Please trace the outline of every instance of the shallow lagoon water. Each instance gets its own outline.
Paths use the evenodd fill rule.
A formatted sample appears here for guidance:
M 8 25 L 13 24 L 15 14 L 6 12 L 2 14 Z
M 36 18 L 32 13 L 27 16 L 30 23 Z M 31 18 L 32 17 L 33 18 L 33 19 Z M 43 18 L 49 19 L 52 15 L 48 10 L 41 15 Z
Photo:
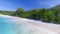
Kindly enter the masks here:
M 14 24 L 9 18 L 1 17 L 0 15 L 0 34 L 19 34 L 16 32 L 17 31 L 13 29 L 17 27 L 16 24 Z
M 26 23 L 17 22 L 12 19 L 14 18 L 11 18 L 7 17 L 9 18 L 0 16 L 0 34 L 33 34 L 33 31 L 30 29 L 32 28 L 32 24 Z M 19 23 L 19 24 L 18 25 L 18 23 Z
M 38 22 L 37 24 L 37 21 L 31 21 L 27 19 L 19 18 L 12 17 L 6 16 L 8 17 L 4 16 L 0 16 L 0 34 L 57 34 L 57 33 L 49 29 L 46 29 L 45 26 L 48 25 L 50 25 L 47 27 L 51 27 L 51 25 L 44 23 L 40 22 L 42 23 Z M 52 26 L 53 26 L 53 25 L 52 24 Z M 55 26 L 55 25 L 54 24 L 54 26 Z M 43 26 L 43 27 L 42 28 L 42 26 Z

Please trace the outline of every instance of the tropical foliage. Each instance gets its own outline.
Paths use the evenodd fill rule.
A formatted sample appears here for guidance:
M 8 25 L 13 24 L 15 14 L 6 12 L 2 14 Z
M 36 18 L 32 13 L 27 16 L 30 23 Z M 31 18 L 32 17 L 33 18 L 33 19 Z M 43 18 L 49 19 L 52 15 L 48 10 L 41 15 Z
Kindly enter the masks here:
M 0 11 L 0 14 L 2 14 L 14 16 L 25 18 L 37 20 L 40 20 L 44 22 L 53 23 L 60 24 L 60 5 L 59 5 L 55 6 L 56 7 L 45 9 L 47 8 L 39 9 L 35 9 L 26 11 L 25 12 L 23 8 L 19 8 L 15 11 Z

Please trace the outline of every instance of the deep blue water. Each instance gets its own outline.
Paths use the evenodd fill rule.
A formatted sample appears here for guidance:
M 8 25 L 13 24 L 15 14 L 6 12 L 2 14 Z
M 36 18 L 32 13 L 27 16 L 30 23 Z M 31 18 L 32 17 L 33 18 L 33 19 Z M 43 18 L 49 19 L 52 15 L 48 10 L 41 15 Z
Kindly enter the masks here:
M 16 24 L 15 24 L 8 18 L 0 17 L 0 34 L 18 34 L 15 28 L 17 27 Z

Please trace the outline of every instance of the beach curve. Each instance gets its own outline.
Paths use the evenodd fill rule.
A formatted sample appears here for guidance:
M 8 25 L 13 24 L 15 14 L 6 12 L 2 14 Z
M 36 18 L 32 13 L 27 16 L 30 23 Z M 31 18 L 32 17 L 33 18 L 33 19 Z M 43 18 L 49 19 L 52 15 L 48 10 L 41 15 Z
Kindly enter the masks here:
M 60 34 L 60 25 L 58 24 L 47 23 L 40 21 L 32 20 L 24 18 L 14 17 L 6 15 L 4 15 L 0 14 L 0 16 L 8 18 L 10 18 L 16 22 L 16 24 L 20 24 L 24 26 L 22 27 L 26 27 L 25 28 L 32 31 L 32 33 L 30 34 Z

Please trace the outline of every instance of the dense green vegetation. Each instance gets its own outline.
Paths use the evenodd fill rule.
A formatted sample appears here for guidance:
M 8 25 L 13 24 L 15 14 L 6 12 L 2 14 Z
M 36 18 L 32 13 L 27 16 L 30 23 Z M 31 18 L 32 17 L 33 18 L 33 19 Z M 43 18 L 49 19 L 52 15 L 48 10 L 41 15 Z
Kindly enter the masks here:
M 25 18 L 33 19 L 36 20 L 40 20 L 44 22 L 53 23 L 60 24 L 60 5 L 57 5 L 57 6 L 47 9 L 46 8 L 40 9 L 36 9 L 25 11 L 21 8 L 19 8 L 15 11 L 0 11 L 0 14 L 2 14 L 14 16 Z

